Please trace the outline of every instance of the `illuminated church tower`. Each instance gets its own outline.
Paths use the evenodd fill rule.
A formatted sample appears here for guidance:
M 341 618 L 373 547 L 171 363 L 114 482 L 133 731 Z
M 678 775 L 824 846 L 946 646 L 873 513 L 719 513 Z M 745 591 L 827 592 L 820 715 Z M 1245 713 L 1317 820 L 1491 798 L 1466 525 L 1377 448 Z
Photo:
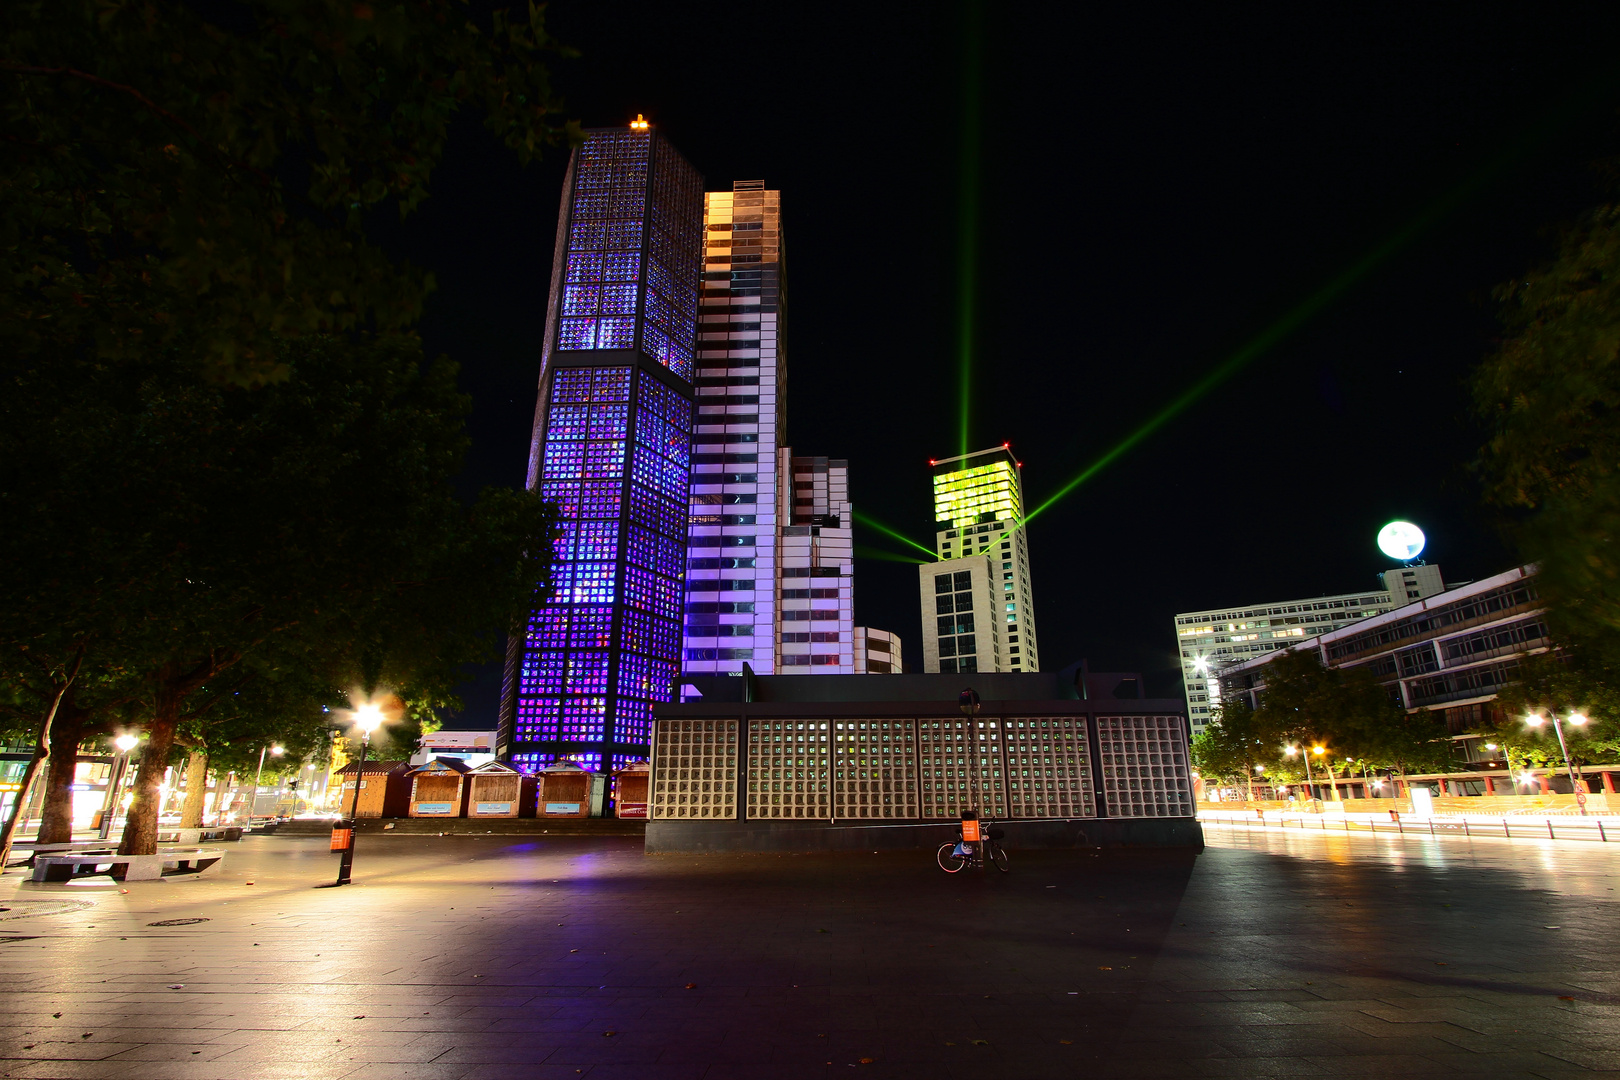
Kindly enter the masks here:
M 647 756 L 652 704 L 669 700 L 680 665 L 693 405 L 694 352 L 701 267 L 704 205 L 701 176 L 656 130 L 640 119 L 626 128 L 589 130 L 572 156 L 564 188 L 555 250 L 527 484 L 560 507 L 562 536 L 557 540 L 553 598 L 531 615 L 524 637 L 509 642 L 499 724 L 499 754 L 530 768 L 564 757 L 601 770 Z

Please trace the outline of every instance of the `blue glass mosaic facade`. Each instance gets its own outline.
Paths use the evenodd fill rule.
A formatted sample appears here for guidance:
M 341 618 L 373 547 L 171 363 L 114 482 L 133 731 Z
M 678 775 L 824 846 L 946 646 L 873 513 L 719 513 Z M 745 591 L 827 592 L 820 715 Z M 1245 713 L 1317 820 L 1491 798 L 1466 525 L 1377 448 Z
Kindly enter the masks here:
M 533 768 L 564 757 L 598 769 L 646 758 L 653 702 L 669 700 L 679 666 L 693 416 L 692 377 L 702 231 L 701 179 L 655 131 L 591 131 L 575 152 L 553 292 L 530 484 L 560 509 L 552 598 L 532 614 L 524 639 L 510 647 L 500 735 L 511 761 Z

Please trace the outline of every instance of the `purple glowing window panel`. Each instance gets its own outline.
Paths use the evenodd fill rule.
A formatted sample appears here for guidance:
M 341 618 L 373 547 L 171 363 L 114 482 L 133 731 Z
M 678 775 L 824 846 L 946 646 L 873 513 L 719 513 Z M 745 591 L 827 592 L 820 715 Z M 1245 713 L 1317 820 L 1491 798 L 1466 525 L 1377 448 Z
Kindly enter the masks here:
M 603 274 L 603 255 L 596 253 L 577 253 L 569 255 L 565 273 L 566 281 L 570 283 L 593 283 L 601 281 Z
M 639 253 L 633 254 L 616 253 L 602 256 L 603 277 L 607 282 L 630 283 L 636 282 L 640 275 L 641 259 Z M 632 288 L 630 295 L 635 295 Z
M 558 348 L 565 350 L 588 350 L 596 348 L 596 319 L 565 318 L 560 321 Z
M 618 404 L 611 403 L 592 405 L 589 411 L 589 421 L 590 435 L 595 438 L 624 439 L 628 432 L 628 403 Z
M 604 315 L 635 315 L 636 289 L 635 284 L 609 284 L 601 288 L 601 310 Z

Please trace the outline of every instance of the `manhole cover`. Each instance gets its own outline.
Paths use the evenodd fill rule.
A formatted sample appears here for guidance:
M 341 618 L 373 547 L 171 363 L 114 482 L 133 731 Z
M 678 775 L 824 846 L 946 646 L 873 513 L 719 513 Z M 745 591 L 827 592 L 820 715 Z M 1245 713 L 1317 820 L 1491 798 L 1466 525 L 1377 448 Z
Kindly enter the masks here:
M 184 918 L 163 920 L 147 924 L 148 926 L 161 927 L 165 927 L 191 925 L 211 921 L 207 918 L 200 918 Z
M 13 899 L 7 901 L 3 910 L 0 914 L 0 920 L 11 920 L 61 914 L 93 908 L 95 904 L 90 901 L 67 899 L 52 899 L 30 900 Z

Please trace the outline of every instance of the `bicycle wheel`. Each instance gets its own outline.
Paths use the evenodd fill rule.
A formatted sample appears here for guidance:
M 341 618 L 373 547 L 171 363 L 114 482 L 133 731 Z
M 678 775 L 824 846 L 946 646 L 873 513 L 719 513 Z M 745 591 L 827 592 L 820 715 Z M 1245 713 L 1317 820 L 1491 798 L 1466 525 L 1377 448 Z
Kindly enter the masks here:
M 955 844 L 950 841 L 941 845 L 936 856 L 940 868 L 946 872 L 954 874 L 961 870 L 965 862 L 963 858 L 954 854 Z
M 998 844 L 991 843 L 988 854 L 995 867 L 1002 873 L 1010 872 L 1009 858 L 1005 849 Z

